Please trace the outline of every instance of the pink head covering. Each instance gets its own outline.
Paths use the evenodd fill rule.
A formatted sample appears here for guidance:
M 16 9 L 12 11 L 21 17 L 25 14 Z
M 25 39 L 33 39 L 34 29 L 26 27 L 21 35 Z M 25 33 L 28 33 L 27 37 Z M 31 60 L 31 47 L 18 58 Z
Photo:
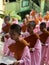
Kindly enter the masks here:
M 18 20 L 16 19 L 12 19 L 12 24 L 18 24 Z

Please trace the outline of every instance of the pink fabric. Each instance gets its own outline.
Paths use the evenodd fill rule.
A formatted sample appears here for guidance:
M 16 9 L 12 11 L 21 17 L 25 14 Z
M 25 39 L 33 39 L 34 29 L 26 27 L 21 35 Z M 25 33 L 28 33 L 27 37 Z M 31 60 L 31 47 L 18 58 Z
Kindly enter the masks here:
M 44 46 L 42 48 L 42 54 L 41 65 L 45 65 L 44 64 L 48 65 L 49 63 L 49 36 L 46 41 Z
M 19 65 L 31 65 L 31 58 L 29 48 L 26 46 L 24 50 L 23 54 L 20 60 L 19 61 Z M 4 43 L 4 55 L 7 56 L 7 55 L 10 56 L 14 57 L 14 53 L 10 52 L 9 48 L 8 47 L 9 45 L 15 42 L 15 41 L 10 38 Z
M 12 24 L 18 24 L 18 20 L 14 20 L 16 21 L 12 21 Z
M 2 27 L 6 26 L 5 22 L 4 24 L 3 22 Z
M 46 23 L 46 27 L 49 27 L 49 19 Z
M 49 36 L 46 41 L 46 46 L 47 46 L 45 58 L 46 65 L 49 65 Z
M 49 36 L 47 40 L 48 45 L 47 52 L 46 59 L 47 57 L 46 61 L 47 60 L 46 64 L 49 65 Z
M 22 59 L 18 61 L 20 61 L 19 65 L 31 65 L 31 58 L 29 48 L 26 46 L 24 50 L 23 54 L 21 58 Z
M 42 19 L 44 20 L 41 21 L 46 23 L 46 20 Z
M 38 31 L 37 34 L 40 35 L 44 32 Z
M 45 43 L 46 44 L 42 46 L 42 50 L 41 61 L 41 65 L 47 64 L 45 65 L 47 65 L 49 60 L 48 56 L 49 58 L 49 47 L 48 49 L 49 45 L 49 37 L 48 37 Z M 41 32 L 40 30 L 38 33 L 39 35 L 43 33 Z
M 24 38 L 30 36 L 29 32 L 25 31 L 27 32 L 22 33 L 24 32 L 21 32 L 22 37 Z
M 6 26 L 6 24 L 4 22 L 2 25 L 2 28 Z M 4 34 L 3 30 L 2 31 Z
M 34 47 L 34 51 L 31 52 L 31 65 L 40 65 L 41 59 L 41 50 L 42 48 L 40 40 L 38 39 Z
M 4 42 L 4 47 L 3 51 L 5 56 L 13 56 L 13 55 L 12 51 L 11 53 L 8 47 L 10 44 L 15 43 L 15 41 L 10 38 L 8 39 Z
M 47 64 L 46 63 L 46 57 L 47 47 L 46 46 L 42 46 L 42 52 L 41 61 L 41 65 Z
M 22 26 L 21 27 L 25 24 L 22 23 L 18 25 Z

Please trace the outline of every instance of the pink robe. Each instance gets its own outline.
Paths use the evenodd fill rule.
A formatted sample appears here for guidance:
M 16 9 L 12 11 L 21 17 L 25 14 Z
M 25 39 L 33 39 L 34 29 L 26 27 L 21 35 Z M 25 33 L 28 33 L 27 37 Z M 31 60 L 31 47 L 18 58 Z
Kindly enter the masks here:
M 48 45 L 47 48 L 48 46 L 47 50 L 46 61 L 47 61 L 46 64 L 49 65 L 49 36 L 47 40 Z
M 44 64 L 48 65 L 49 63 L 48 64 L 49 60 L 49 36 L 46 41 L 44 46 L 42 46 L 42 54 L 41 65 L 45 65 Z
M 22 33 L 24 32 L 21 32 L 21 36 L 24 38 L 30 36 L 29 32 L 25 31 L 27 32 Z
M 49 19 L 46 23 L 46 27 L 49 27 Z
M 31 53 L 31 65 L 40 65 L 41 59 L 41 54 L 42 46 L 40 40 L 38 39 L 34 47 L 34 49 Z
M 49 37 L 48 37 L 45 43 L 42 47 L 42 51 L 41 60 L 41 65 L 47 64 L 45 65 L 47 65 L 48 61 L 48 52 L 49 48 L 48 50 L 49 41 Z M 43 33 L 44 32 L 39 31 L 38 33 L 39 35 Z
M 4 22 L 2 25 L 2 28 L 6 26 L 6 24 Z M 2 32 L 4 33 L 3 29 Z
M 13 56 L 13 55 L 12 51 L 11 53 L 8 47 L 10 44 L 15 43 L 15 41 L 10 38 L 8 39 L 4 38 L 6 39 L 4 43 L 4 47 L 3 52 L 5 56 Z
M 18 20 L 14 20 L 16 21 L 12 21 L 12 24 L 18 24 Z
M 4 23 L 3 22 L 2 27 L 5 27 L 6 25 L 6 23 Z
M 28 47 L 26 46 L 24 50 L 23 54 L 20 60 L 19 61 L 19 65 L 31 65 L 31 60 L 30 51 Z

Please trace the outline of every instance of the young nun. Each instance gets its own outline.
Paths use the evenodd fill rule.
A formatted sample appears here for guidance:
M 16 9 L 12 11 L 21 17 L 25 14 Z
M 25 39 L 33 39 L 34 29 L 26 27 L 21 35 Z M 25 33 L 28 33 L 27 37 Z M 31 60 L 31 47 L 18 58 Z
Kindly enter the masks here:
M 46 20 L 46 23 L 49 19 L 49 11 L 47 11 L 45 17 L 44 15 L 44 20 Z
M 12 24 L 18 24 L 18 20 L 16 18 L 12 18 Z
M 29 36 L 24 39 L 29 43 L 30 43 L 30 47 L 29 45 L 31 56 L 31 65 L 40 65 L 41 59 L 41 50 L 42 46 L 41 48 L 41 43 L 39 39 L 40 39 L 37 33 L 36 35 L 33 31 L 36 25 L 34 21 L 32 21 L 28 24 L 27 29 L 27 30 L 29 34 Z
M 39 26 L 39 30 L 40 29 L 37 33 L 39 35 L 43 33 L 44 31 L 45 29 L 46 31 L 46 23 L 45 22 L 41 22 Z
M 27 29 L 26 27 L 28 23 L 26 18 L 24 18 L 23 21 L 23 23 L 21 27 L 21 33 L 25 33 Z
M 41 23 L 43 18 L 42 19 L 42 15 L 41 11 L 38 15 L 38 18 Z
M 9 22 L 10 21 L 10 17 L 9 16 L 5 16 L 4 19 L 4 23 L 2 25 L 2 33 L 4 34 L 2 38 L 2 39 L 0 40 L 5 41 L 5 40 L 7 36 L 8 39 L 10 37 L 8 36 L 10 34 L 8 34 L 7 33 L 9 32 L 9 29 L 11 25 Z M 7 34 L 7 35 L 5 36 L 5 34 L 6 34 Z M 6 36 L 5 38 L 3 37 Z
M 41 61 L 41 65 L 48 63 L 47 62 L 47 54 L 49 41 L 49 33 L 46 28 L 46 23 L 44 22 L 43 21 L 40 25 L 40 32 L 38 32 L 38 33 L 40 37 L 40 39 L 42 43 L 42 56 L 41 59 L 42 57 Z
M 9 16 L 5 16 L 4 19 L 4 23 L 2 25 L 2 32 L 4 33 L 8 33 L 9 31 L 9 29 L 11 25 L 9 22 L 10 21 L 10 17 Z
M 24 19 L 23 20 L 23 24 L 21 28 L 21 34 L 23 38 L 27 37 L 29 34 L 27 31 L 27 26 L 29 22 L 28 23 L 26 18 Z
M 4 22 L 2 26 L 2 33 L 4 33 L 3 38 L 2 36 L 2 41 L 4 41 L 4 42 L 3 55 L 6 56 L 12 56 L 14 55 L 10 52 L 9 51 L 8 46 L 13 42 L 14 44 L 15 41 L 11 39 L 9 33 L 9 29 L 11 25 L 9 22 L 10 21 L 10 17 L 9 16 L 5 16 L 4 18 Z
M 9 33 L 12 39 L 16 41 L 15 42 L 13 45 L 13 43 L 9 46 L 9 50 L 14 53 L 14 58 L 15 58 L 20 62 L 14 62 L 14 64 L 19 65 L 31 65 L 31 60 L 29 48 L 28 49 L 29 44 L 23 39 L 22 38 L 20 34 L 21 34 L 21 28 L 18 24 L 15 24 L 11 25 Z

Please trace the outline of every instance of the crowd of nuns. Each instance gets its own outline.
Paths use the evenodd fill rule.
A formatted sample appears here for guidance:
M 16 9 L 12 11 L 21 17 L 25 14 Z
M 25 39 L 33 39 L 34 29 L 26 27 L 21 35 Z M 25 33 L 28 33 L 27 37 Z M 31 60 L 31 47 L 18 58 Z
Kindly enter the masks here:
M 4 23 L 2 25 L 2 29 L 1 34 L 4 33 L 4 34 L 1 39 L 2 42 L 3 40 L 4 44 L 3 52 L 4 54 L 2 55 L 7 56 L 13 57 L 18 61 L 20 62 L 15 62 L 10 65 L 49 65 L 49 12 L 48 10 L 44 16 L 43 17 L 41 12 L 39 13 L 34 10 L 32 10 L 31 9 L 30 14 L 26 14 L 25 18 L 23 19 L 22 24 L 18 24 L 18 20 L 12 19 L 12 21 L 10 24 L 9 20 L 10 22 L 10 17 L 9 16 L 5 16 L 4 19 Z M 7 64 L 0 63 L 0 65 L 5 65 Z

